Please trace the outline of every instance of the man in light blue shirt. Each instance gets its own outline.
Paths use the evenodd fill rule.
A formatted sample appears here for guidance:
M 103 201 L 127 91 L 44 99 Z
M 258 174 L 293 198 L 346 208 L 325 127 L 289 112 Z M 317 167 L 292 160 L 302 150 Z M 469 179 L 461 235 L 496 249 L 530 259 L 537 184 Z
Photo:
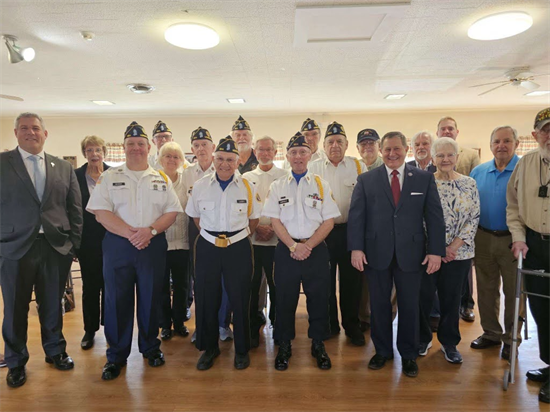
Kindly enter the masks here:
M 516 130 L 509 126 L 499 126 L 492 132 L 490 146 L 495 159 L 475 167 L 469 175 L 476 180 L 480 198 L 480 217 L 479 228 L 475 240 L 476 253 L 475 262 L 479 309 L 483 334 L 471 343 L 473 349 L 482 349 L 503 344 L 501 358 L 509 360 L 514 316 L 516 263 L 509 247 L 513 241 L 506 222 L 506 191 L 508 182 L 519 159 L 515 152 L 519 144 Z M 505 297 L 504 328 L 499 323 L 500 289 L 501 277 Z M 525 317 L 525 301 L 523 298 L 520 305 L 520 317 Z M 518 331 L 518 340 L 521 340 L 521 322 Z

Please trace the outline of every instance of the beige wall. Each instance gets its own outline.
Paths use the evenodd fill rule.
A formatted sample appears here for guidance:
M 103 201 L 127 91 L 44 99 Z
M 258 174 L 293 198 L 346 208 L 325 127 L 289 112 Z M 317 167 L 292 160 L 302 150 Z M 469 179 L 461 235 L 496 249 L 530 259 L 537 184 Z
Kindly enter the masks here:
M 489 150 L 488 142 L 491 131 L 497 126 L 507 124 L 515 127 L 520 135 L 530 134 L 537 110 L 497 111 L 476 111 L 428 112 L 407 112 L 322 115 L 279 116 L 261 117 L 243 115 L 257 136 L 268 134 L 277 140 L 288 141 L 300 127 L 304 119 L 309 116 L 320 122 L 323 130 L 334 120 L 343 124 L 350 141 L 349 155 L 357 156 L 355 141 L 358 131 L 368 127 L 376 129 L 380 135 L 392 130 L 399 130 L 409 138 L 415 133 L 423 129 L 435 132 L 438 120 L 445 115 L 452 115 L 457 121 L 460 132 L 458 142 L 465 147 L 481 148 L 482 161 L 490 160 L 492 156 Z M 133 119 L 143 125 L 149 135 L 159 118 L 145 117 L 52 117 L 45 119 L 49 135 L 45 148 L 47 152 L 57 156 L 78 155 L 78 166 L 85 162 L 80 150 L 80 141 L 87 135 L 95 134 L 110 142 L 121 142 L 126 127 Z M 172 130 L 176 141 L 181 144 L 185 151 L 190 151 L 190 132 L 199 126 L 209 129 L 216 143 L 230 132 L 231 127 L 237 116 L 229 117 L 194 117 L 162 118 Z M 0 150 L 13 149 L 16 145 L 13 129 L 13 118 L 0 118 Z

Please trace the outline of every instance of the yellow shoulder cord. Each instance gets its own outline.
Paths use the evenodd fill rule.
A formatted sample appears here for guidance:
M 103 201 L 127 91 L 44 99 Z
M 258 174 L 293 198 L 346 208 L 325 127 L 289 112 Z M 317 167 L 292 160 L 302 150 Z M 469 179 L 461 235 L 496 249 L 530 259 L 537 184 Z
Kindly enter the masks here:
M 166 174 L 163 171 L 159 170 L 158 171 L 161 176 L 162 176 L 166 183 L 168 183 L 168 178 Z
M 245 179 L 244 178 L 242 179 L 246 187 L 248 194 L 248 216 L 250 216 L 252 212 L 252 191 L 249 182 Z
M 354 160 L 356 165 L 357 171 L 358 176 L 361 175 L 362 171 L 360 163 L 358 159 L 354 158 L 353 160 Z
M 319 176 L 318 175 L 314 175 L 315 180 L 317 184 L 321 201 L 323 201 L 324 197 L 324 192 L 321 180 Z

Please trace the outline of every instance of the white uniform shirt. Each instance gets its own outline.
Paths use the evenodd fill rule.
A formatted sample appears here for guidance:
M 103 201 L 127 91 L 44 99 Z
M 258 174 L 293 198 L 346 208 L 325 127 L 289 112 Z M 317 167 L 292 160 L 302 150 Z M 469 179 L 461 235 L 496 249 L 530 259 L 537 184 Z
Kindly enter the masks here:
M 185 212 L 177 213 L 176 222 L 166 230 L 166 239 L 168 243 L 168 250 L 189 250 L 188 227 L 188 218 Z M 173 188 L 178 198 L 183 209 L 185 209 L 187 202 L 187 196 L 183 180 L 182 173 L 178 173 L 178 177 L 176 182 L 173 182 Z
M 310 238 L 324 221 L 341 216 L 337 205 L 332 196 L 330 186 L 326 180 L 320 179 L 323 190 L 323 199 L 314 175 L 308 171 L 306 175 L 300 179 L 299 185 L 291 172 L 287 177 L 281 178 L 273 182 L 263 208 L 262 215 L 279 219 L 285 227 L 292 238 L 299 239 Z
M 397 176 L 399 181 L 400 187 L 401 191 L 402 190 L 404 179 L 404 175 L 405 163 L 403 163 L 397 170 L 399 174 Z M 393 169 L 390 169 L 387 165 L 384 166 L 388 175 L 390 187 L 391 189 L 391 184 L 393 177 L 392 172 L 393 174 Z
M 186 195 L 188 197 L 190 196 L 194 185 L 198 180 L 207 175 L 216 172 L 213 163 L 204 172 L 198 162 L 191 165 L 184 170 L 183 175 L 183 183 L 185 187 Z
M 224 191 L 221 186 L 216 177 L 216 173 L 209 174 L 196 182 L 193 188 L 186 207 L 186 211 L 187 215 L 193 218 L 199 218 L 201 228 L 209 231 L 222 232 L 232 232 L 241 230 L 245 228 L 249 225 L 249 219 L 259 219 L 262 206 L 257 197 L 254 184 L 249 182 L 251 193 L 252 209 L 249 217 L 248 214 L 249 194 L 241 175 L 237 170 L 231 181 Z
M 336 224 L 347 223 L 349 212 L 352 194 L 357 181 L 357 177 L 362 173 L 367 171 L 365 164 L 350 156 L 345 156 L 336 168 L 329 160 L 319 160 L 309 164 L 309 170 L 313 173 L 319 175 L 328 182 L 331 188 L 341 216 L 335 219 Z
M 162 168 L 159 158 L 159 153 L 148 154 L 148 162 L 151 167 L 156 170 L 161 170 Z M 186 168 L 190 166 L 190 163 L 184 157 L 182 166 L 176 170 L 180 173 L 182 173 Z
M 126 223 L 135 228 L 149 227 L 159 218 L 167 212 L 184 212 L 170 179 L 166 182 L 159 172 L 150 167 L 143 172 L 141 178 L 137 179 L 134 173 L 128 169 L 125 163 L 121 166 L 109 168 L 101 175 L 87 205 L 86 210 L 92 214 L 96 210 L 107 210 L 112 212 Z
M 287 170 L 281 169 L 274 165 L 269 171 L 265 172 L 261 170 L 260 166 L 253 170 L 244 174 L 242 176 L 254 184 L 258 195 L 261 200 L 262 206 L 265 202 L 271 183 L 276 180 L 289 173 Z M 261 241 L 256 239 L 256 232 L 252 236 L 252 242 L 254 245 L 269 246 L 276 246 L 278 239 L 275 234 L 269 241 Z M 269 217 L 261 216 L 260 219 L 259 224 L 264 225 L 270 225 L 271 221 Z
M 310 165 L 314 162 L 318 160 L 327 160 L 328 158 L 325 152 L 325 151 L 320 148 L 316 151 L 316 152 L 312 154 L 310 161 L 309 160 L 308 165 Z M 284 169 L 289 171 L 292 169 L 291 168 L 290 164 L 286 158 L 285 159 L 283 166 Z

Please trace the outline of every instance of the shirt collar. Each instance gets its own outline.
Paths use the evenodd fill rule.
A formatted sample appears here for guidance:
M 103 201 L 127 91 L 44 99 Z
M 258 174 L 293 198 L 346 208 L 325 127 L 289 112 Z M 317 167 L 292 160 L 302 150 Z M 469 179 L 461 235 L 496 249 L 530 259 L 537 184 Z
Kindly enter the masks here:
M 236 170 L 234 174 L 233 178 L 229 184 L 234 184 L 232 183 L 238 184 L 242 176 L 238 170 Z M 210 176 L 210 185 L 217 183 L 219 184 L 217 180 L 215 170 Z
M 202 173 L 208 173 L 209 171 L 214 172 L 215 170 L 214 166 L 213 165 L 213 161 L 211 164 L 205 171 L 203 171 L 199 163 L 197 162 L 195 167 L 195 171 L 197 174 Z
M 513 172 L 514 169 L 516 165 L 519 160 L 519 156 L 516 155 L 518 154 L 514 154 L 514 155 L 504 170 L 507 171 Z M 490 163 L 489 165 L 488 172 L 493 172 L 498 171 L 495 164 L 495 160 L 493 159 Z
M 304 180 L 307 181 L 308 185 L 313 179 L 313 172 L 312 174 L 308 168 L 306 175 L 303 177 L 302 177 L 300 181 Z M 293 181 L 292 180 L 296 181 L 293 175 L 292 171 L 291 169 L 287 176 L 288 183 L 289 182 Z
M 399 173 L 398 177 L 404 175 L 405 163 L 405 162 L 397 169 L 396 169 Z M 393 177 L 392 176 L 393 169 L 391 169 L 386 165 L 384 164 L 387 173 L 389 177 Z
M 18 145 L 18 149 L 23 159 L 26 159 L 34 155 L 26 151 L 19 146 Z M 41 159 L 43 159 L 45 158 L 45 154 L 43 149 L 41 152 L 37 154 Z

